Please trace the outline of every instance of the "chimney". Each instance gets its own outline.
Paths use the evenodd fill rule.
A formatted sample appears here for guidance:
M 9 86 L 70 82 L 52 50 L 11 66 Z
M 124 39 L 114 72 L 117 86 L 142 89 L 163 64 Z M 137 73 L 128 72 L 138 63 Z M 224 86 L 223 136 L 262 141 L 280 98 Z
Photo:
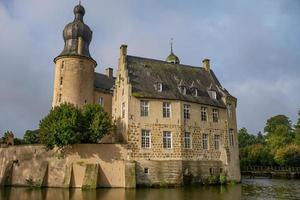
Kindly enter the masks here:
M 127 56 L 127 45 L 123 44 L 120 46 L 120 57 Z
M 109 68 L 111 67 L 105 69 L 105 75 L 109 78 L 113 78 L 113 68 Z
M 203 62 L 203 68 L 205 68 L 205 70 L 209 72 L 210 70 L 210 60 L 208 58 L 204 58 L 206 59 L 203 59 L 202 64 Z

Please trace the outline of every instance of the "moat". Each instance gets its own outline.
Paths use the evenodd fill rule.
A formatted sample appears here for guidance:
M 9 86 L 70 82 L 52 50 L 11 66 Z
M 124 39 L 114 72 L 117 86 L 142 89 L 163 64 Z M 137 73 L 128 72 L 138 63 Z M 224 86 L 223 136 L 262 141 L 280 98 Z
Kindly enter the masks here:
M 293 200 L 300 199 L 300 180 L 274 179 L 243 179 L 242 184 L 227 186 L 198 186 L 178 188 L 149 189 L 145 188 L 133 189 L 124 189 L 122 188 L 89 190 L 52 188 L 39 189 L 35 189 L 16 187 L 8 187 L 0 189 L 0 200 L 12 199 L 12 200 L 16 199 L 29 200 L 33 199 L 38 200 L 63 199 L 78 200 L 82 199 L 97 200 L 151 200 L 156 199 L 163 200 L 167 199 L 176 200 L 192 200 L 196 199 L 223 200 L 237 200 L 244 199 L 242 200 L 275 199 L 286 199 Z

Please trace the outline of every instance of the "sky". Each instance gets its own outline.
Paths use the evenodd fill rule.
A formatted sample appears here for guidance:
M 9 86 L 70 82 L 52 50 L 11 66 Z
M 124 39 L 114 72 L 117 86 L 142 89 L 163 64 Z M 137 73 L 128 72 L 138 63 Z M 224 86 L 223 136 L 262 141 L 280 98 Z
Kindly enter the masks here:
M 238 98 L 237 115 L 239 128 L 246 127 L 252 134 L 262 131 L 267 119 L 278 114 L 285 114 L 295 123 L 300 105 L 300 0 L 188 0 L 184 1 L 174 0 L 82 0 L 82 4 L 86 10 L 84 20 L 93 31 L 93 39 L 90 46 L 91 55 L 98 63 L 96 72 L 104 72 L 105 68 L 112 67 L 116 70 L 120 44 L 128 44 L 128 54 L 133 55 L 164 60 L 170 52 L 170 38 L 174 38 L 174 51 L 183 64 L 201 66 L 203 58 L 211 58 L 211 67 L 224 87 L 234 96 Z M 17 137 L 22 137 L 25 131 L 37 128 L 40 120 L 48 113 L 51 107 L 55 66 L 53 60 L 62 50 L 64 45 L 62 36 L 62 32 L 65 25 L 73 20 L 73 7 L 79 2 L 74 0 L 0 0 L 0 135 L 7 130 L 12 130 Z

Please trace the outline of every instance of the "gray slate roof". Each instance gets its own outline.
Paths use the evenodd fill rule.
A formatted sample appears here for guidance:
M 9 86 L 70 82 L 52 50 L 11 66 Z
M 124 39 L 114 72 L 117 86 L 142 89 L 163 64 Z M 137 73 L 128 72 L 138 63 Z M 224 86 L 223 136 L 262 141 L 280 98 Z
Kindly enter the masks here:
M 224 108 L 226 107 L 224 103 L 221 99 L 222 96 L 230 95 L 221 85 L 217 79 L 213 71 L 208 72 L 204 68 L 178 64 L 174 64 L 163 61 L 151 59 L 132 56 L 127 56 L 126 60 L 127 64 L 129 79 L 132 86 L 132 95 L 138 98 L 153 98 L 160 99 L 179 100 L 215 106 Z M 208 93 L 209 88 L 217 90 L 217 99 L 211 99 Z M 154 86 L 157 82 L 161 82 L 163 85 L 163 92 L 156 91 Z M 178 86 L 183 84 L 186 85 L 187 91 L 186 95 L 180 93 Z M 192 87 L 199 89 L 197 98 L 192 93 Z
M 95 77 L 94 84 L 95 89 L 98 90 L 106 92 L 110 92 L 111 91 L 113 87 L 115 82 L 115 78 L 110 78 L 108 77 L 104 74 L 99 73 L 95 73 Z

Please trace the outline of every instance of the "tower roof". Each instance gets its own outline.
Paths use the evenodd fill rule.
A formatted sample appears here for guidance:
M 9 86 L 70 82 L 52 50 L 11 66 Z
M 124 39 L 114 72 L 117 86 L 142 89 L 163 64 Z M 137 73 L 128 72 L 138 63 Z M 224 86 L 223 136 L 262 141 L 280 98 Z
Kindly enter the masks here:
M 170 46 L 171 44 L 171 50 L 170 54 L 166 59 L 167 62 L 176 64 L 180 64 L 180 61 L 178 57 L 174 54 L 173 49 L 173 37 L 171 40 Z
M 83 20 L 83 16 L 85 15 L 85 10 L 83 6 L 79 3 L 79 4 L 75 6 L 73 11 L 75 16 L 73 21 L 66 25 L 63 31 L 63 36 L 65 44 L 63 50 L 59 56 L 78 55 L 84 56 L 92 59 L 92 58 L 89 51 L 89 45 L 92 39 L 92 32 L 88 25 L 85 24 Z

